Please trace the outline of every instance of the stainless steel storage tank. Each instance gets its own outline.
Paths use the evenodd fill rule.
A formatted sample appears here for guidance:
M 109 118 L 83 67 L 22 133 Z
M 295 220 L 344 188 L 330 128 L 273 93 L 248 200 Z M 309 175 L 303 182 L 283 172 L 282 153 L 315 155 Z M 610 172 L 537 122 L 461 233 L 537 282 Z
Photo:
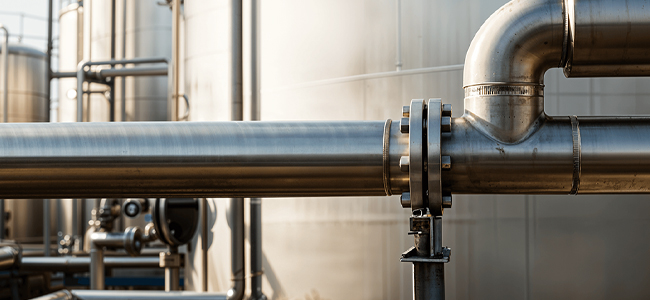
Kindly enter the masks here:
M 129 58 L 171 57 L 171 14 L 168 7 L 153 1 L 116 1 L 116 14 L 115 51 L 116 59 Z M 167 77 L 127 77 L 125 87 L 125 120 L 121 115 L 122 86 L 121 79 L 116 79 L 116 121 L 167 121 Z M 75 71 L 80 60 L 109 60 L 111 56 L 110 42 L 111 38 L 111 0 L 91 0 L 83 2 L 82 40 L 80 43 L 83 48 L 81 57 L 73 58 L 77 55 L 69 55 L 60 61 L 59 71 Z M 61 21 L 60 31 L 61 47 L 69 47 L 71 52 L 60 53 L 76 53 L 77 22 L 76 3 L 61 11 L 60 17 Z M 76 79 L 60 80 L 60 95 L 61 101 L 59 115 L 61 121 L 76 121 L 76 100 L 65 97 L 67 92 L 77 87 L 69 86 L 68 81 L 76 83 Z M 104 94 L 97 93 L 90 96 L 90 110 L 86 104 L 85 109 L 91 111 L 85 120 L 96 121 L 109 121 L 109 103 Z M 94 91 L 107 90 L 105 85 L 91 84 L 90 89 Z
M 8 102 L 8 122 L 49 122 L 49 102 L 46 96 L 46 57 L 44 53 L 30 47 L 18 44 L 10 44 L 8 55 Z M 35 199 L 23 199 L 17 200 L 5 200 L 6 218 L 5 222 L 6 226 L 5 238 L 25 243 L 41 243 L 43 234 L 43 200 Z M 5 69 L 0 59 L 0 70 Z M 0 72 L 0 83 L 5 74 Z M 0 111 L 0 117 L 4 112 Z M 1 94 L 3 87 L 0 87 Z M 1 53 L 5 49 L 0 49 Z
M 444 102 L 453 104 L 455 117 L 463 113 L 462 69 L 413 75 L 386 74 L 368 79 L 356 75 L 395 71 L 397 58 L 397 3 L 401 3 L 401 61 L 403 70 L 462 64 L 472 38 L 483 22 L 507 0 L 465 0 L 409 1 L 387 0 L 317 1 L 279 0 L 270 2 L 260 1 L 262 120 L 307 119 L 399 119 L 401 106 L 416 98 L 442 98 Z M 529 196 L 475 196 L 455 195 L 453 208 L 446 211 L 444 221 L 444 244 L 452 248 L 452 258 L 446 269 L 447 299 L 649 298 L 650 290 L 646 283 L 650 275 L 648 252 L 650 242 L 643 234 L 650 221 L 645 212 L 650 204 L 646 196 Z M 407 233 L 408 213 L 401 208 L 396 197 L 384 198 L 318 199 L 263 199 L 263 225 L 265 269 L 264 291 L 272 299 L 411 299 L 411 265 L 399 263 L 399 254 L 414 243 Z M 227 74 L 229 66 L 229 1 L 186 0 L 185 9 L 186 31 L 186 85 L 193 107 L 204 107 L 190 116 L 192 120 L 226 120 L 229 114 Z M 546 111 L 552 115 L 624 115 L 649 113 L 650 80 L 646 78 L 596 79 L 565 79 L 560 70 L 552 70 L 546 76 Z M 212 207 L 209 265 L 209 291 L 225 291 L 229 285 L 229 236 L 226 215 L 226 202 L 214 201 Z M 195 271 L 200 269 L 200 258 L 194 263 Z M 209 39 L 202 32 L 214 32 Z M 195 272 L 191 280 L 199 279 Z

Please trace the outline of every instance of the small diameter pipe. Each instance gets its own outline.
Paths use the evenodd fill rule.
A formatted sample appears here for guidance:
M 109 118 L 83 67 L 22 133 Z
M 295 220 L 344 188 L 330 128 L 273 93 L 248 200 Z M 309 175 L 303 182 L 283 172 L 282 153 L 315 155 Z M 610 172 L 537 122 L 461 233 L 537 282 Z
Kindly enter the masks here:
M 9 54 L 8 43 L 9 35 L 8 31 L 3 24 L 0 24 L 0 29 L 4 30 L 4 38 L 2 48 L 3 75 L 3 124 L 8 122 L 8 69 L 8 52 Z M 5 239 L 5 199 L 0 199 L 0 240 Z

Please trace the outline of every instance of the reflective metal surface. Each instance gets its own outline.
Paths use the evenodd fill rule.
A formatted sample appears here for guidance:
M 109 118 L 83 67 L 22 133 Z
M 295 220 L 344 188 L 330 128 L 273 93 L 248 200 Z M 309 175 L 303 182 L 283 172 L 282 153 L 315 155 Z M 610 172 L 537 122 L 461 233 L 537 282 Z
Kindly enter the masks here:
M 140 300 L 169 299 L 179 300 L 183 299 L 202 300 L 223 300 L 227 299 L 226 294 L 212 293 L 203 293 L 183 291 L 170 292 L 158 291 L 102 291 L 80 290 L 72 290 L 71 292 L 77 300 L 113 300 L 117 299 Z
M 44 53 L 26 46 L 15 44 L 9 44 L 9 53 L 8 57 L 9 63 L 8 76 L 8 95 L 9 99 L 8 104 L 8 122 L 45 122 L 49 121 L 49 103 L 45 93 L 46 83 L 46 57 Z M 0 69 L 5 68 L 0 65 Z
M 384 121 L 358 121 L 354 122 L 240 122 L 208 123 L 189 122 L 183 123 L 109 123 L 3 124 L 0 128 L 0 139 L 5 141 L 0 150 L 1 177 L 0 194 L 6 198 L 75 197 L 142 197 L 245 196 L 284 196 L 385 195 L 383 176 L 383 147 Z M 391 185 L 395 194 L 407 189 L 401 172 L 391 172 L 395 178 Z M 403 136 L 390 142 L 396 149 L 403 149 L 406 142 Z M 400 153 L 391 152 L 390 163 L 397 170 Z M 395 124 L 392 129 L 400 135 Z
M 45 271 L 68 272 L 84 272 L 88 271 L 91 263 L 90 257 L 61 256 L 63 257 L 23 257 L 20 262 L 19 269 L 27 271 Z M 104 258 L 104 265 L 107 269 L 114 268 L 159 268 L 159 257 L 119 257 L 109 256 Z
M 647 52 L 650 47 L 650 21 L 648 17 L 648 2 L 643 0 L 614 1 L 608 0 L 573 0 L 567 1 L 568 17 L 570 24 L 570 43 L 572 47 L 565 71 L 566 77 L 602 77 L 625 76 L 650 76 L 650 57 Z

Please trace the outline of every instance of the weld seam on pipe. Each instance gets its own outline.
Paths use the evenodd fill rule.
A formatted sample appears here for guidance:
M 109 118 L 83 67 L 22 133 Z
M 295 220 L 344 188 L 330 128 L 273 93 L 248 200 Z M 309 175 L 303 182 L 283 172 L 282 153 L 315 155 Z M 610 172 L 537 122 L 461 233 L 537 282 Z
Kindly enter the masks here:
M 570 195 L 577 195 L 579 188 L 580 184 L 581 168 L 581 137 L 578 117 L 574 115 L 570 117 L 572 128 L 573 152 L 573 178 L 572 187 Z
M 387 119 L 385 123 L 384 129 L 383 142 L 383 179 L 384 189 L 387 196 L 391 196 L 392 195 L 390 183 L 390 152 L 389 154 L 390 146 L 390 131 L 392 123 L 392 119 Z

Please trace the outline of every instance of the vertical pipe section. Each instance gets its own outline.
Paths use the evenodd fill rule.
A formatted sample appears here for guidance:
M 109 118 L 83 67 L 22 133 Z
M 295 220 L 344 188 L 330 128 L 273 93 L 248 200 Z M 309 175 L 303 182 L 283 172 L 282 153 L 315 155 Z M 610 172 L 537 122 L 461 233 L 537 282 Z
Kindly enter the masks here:
M 402 70 L 401 37 L 401 0 L 396 0 L 396 71 L 400 71 Z
M 0 27 L 4 32 L 4 37 L 2 49 L 3 75 L 3 122 L 6 123 L 8 122 L 8 51 L 9 53 L 8 44 L 9 34 L 7 29 L 0 23 Z M 0 240 L 5 239 L 5 200 L 0 198 Z
M 413 264 L 414 283 L 413 290 L 414 300 L 445 300 L 444 277 L 444 264 L 442 263 L 417 262 Z
M 111 29 L 110 46 L 110 50 L 111 60 L 115 60 L 116 50 L 116 0 L 111 0 Z M 115 82 L 116 78 L 112 77 L 109 84 L 109 100 L 110 110 L 109 114 L 110 114 L 109 118 L 110 122 L 114 122 L 116 113 L 115 108 Z M 110 68 L 115 68 L 114 63 Z
M 127 4 L 127 0 L 123 0 L 122 28 L 122 59 L 126 59 L 126 36 Z M 123 75 L 121 78 L 121 120 L 122 122 L 126 121 L 126 83 L 126 79 Z M 127 67 L 124 64 L 123 67 Z
M 103 290 L 105 281 L 104 280 L 105 273 L 104 266 L 104 253 L 103 246 L 98 246 L 91 238 L 90 247 L 90 275 L 90 289 L 97 290 Z
M 262 300 L 266 298 L 262 291 L 263 260 L 262 239 L 262 204 L 260 198 L 250 198 L 250 230 L 249 236 L 250 244 L 250 254 L 251 300 Z M 251 48 L 250 58 L 251 106 L 251 121 L 260 121 L 260 104 L 258 78 L 258 19 L 258 0 L 251 0 L 251 10 L 250 14 L 251 20 L 251 34 L 250 38 Z
M 170 91 L 168 106 L 168 118 L 172 121 L 178 121 L 178 105 L 179 83 L 179 74 L 180 52 L 180 41 L 179 37 L 180 29 L 180 0 L 172 0 L 172 56 L 170 66 L 169 79 L 170 87 L 169 91 Z
M 243 43 L 242 31 L 243 23 L 242 0 L 232 0 L 231 15 L 231 120 L 236 121 L 243 121 Z M 229 300 L 235 300 L 243 299 L 245 291 L 245 282 L 244 229 L 244 202 L 242 198 L 233 198 L 230 200 L 231 242 L 231 277 L 233 284 L 227 294 Z
M 180 290 L 180 269 L 177 267 L 166 267 L 164 271 L 165 283 L 165 292 Z M 174 246 L 170 246 L 168 250 L 173 255 L 178 254 L 178 247 Z
M 50 209 L 51 211 L 50 204 L 50 199 L 44 199 L 43 202 L 43 236 L 44 252 L 44 256 L 50 256 L 51 235 L 50 224 Z
M 8 44 L 9 34 L 7 29 L 0 23 L 0 27 L 4 32 L 4 37 L 2 49 L 3 73 L 3 123 L 8 123 L 8 51 L 9 53 Z

